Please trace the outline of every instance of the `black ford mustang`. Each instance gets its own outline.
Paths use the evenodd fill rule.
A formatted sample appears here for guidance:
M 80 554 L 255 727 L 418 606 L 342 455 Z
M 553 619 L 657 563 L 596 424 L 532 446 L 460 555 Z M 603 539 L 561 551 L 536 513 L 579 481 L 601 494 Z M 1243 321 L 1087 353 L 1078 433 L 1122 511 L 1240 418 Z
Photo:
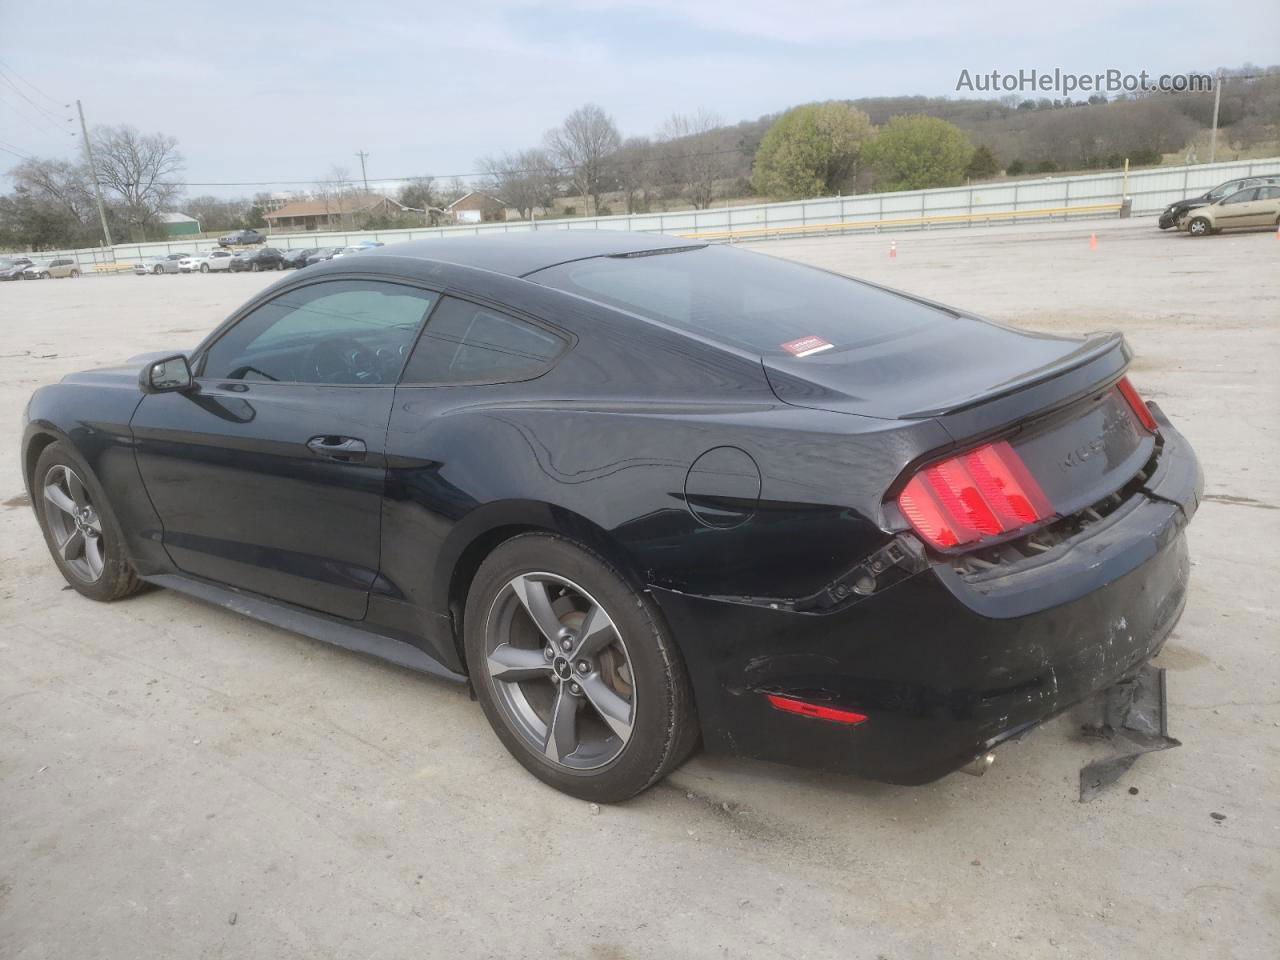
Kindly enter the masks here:
M 131 367 L 82 372 L 33 394 L 21 454 L 36 513 L 61 573 L 85 597 L 115 601 L 149 582 L 195 595 L 282 626 L 472 685 L 499 738 L 534 775 L 576 796 L 609 801 L 636 794 L 682 761 L 700 739 L 706 748 L 913 784 L 934 779 L 1141 669 L 1160 647 L 1182 611 L 1189 569 L 1183 529 L 1197 506 L 1202 480 L 1193 452 L 1156 406 L 1142 402 L 1124 375 L 1131 355 L 1119 335 L 1079 340 L 1019 332 L 908 295 L 756 253 L 648 235 L 560 232 L 406 243 L 321 265 L 266 288 L 187 354 L 139 357 Z

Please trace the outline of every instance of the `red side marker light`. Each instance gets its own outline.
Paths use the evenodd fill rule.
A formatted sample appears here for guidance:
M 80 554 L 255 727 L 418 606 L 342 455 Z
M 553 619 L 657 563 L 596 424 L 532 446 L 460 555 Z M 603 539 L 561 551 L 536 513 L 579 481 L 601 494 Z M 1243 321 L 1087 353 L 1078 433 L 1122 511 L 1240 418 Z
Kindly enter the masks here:
M 859 725 L 867 720 L 866 716 L 858 713 L 773 694 L 765 694 L 771 706 L 778 710 L 818 719 L 826 720 L 848 725 Z
M 1128 377 L 1124 377 L 1117 384 L 1118 389 L 1133 411 L 1144 428 L 1153 433 L 1159 433 L 1158 425 L 1150 410 L 1131 383 Z

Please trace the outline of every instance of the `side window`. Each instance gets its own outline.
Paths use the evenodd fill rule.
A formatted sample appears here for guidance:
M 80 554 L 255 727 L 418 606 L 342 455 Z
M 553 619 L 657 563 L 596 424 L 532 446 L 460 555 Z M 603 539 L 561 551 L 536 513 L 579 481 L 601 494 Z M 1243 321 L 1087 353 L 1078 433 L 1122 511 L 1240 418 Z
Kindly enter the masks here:
M 370 385 L 395 383 L 423 319 L 438 299 L 438 294 L 405 285 L 373 280 L 320 281 L 288 291 L 253 310 L 222 335 L 205 353 L 200 375 L 203 379 Z
M 469 382 L 512 382 L 531 379 L 546 371 L 567 344 L 560 337 L 535 325 L 483 306 L 446 296 L 430 319 L 410 357 L 402 378 L 405 383 L 430 384 Z
M 1237 192 L 1223 201 L 1223 205 L 1244 203 L 1252 201 L 1256 196 L 1258 191 L 1257 188 L 1250 188 Z
M 1277 186 L 1263 187 L 1259 191 L 1258 200 L 1269 200 L 1280 199 L 1280 187 Z

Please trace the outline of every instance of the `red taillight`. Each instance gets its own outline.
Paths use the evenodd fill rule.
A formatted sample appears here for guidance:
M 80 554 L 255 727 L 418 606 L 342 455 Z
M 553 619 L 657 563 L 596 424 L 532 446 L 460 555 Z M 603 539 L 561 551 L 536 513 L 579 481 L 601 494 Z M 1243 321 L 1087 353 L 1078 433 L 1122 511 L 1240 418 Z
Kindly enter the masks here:
M 767 694 L 766 697 L 771 706 L 778 710 L 814 718 L 832 721 L 849 725 L 861 724 L 867 720 L 866 716 L 858 713 L 773 694 Z
M 1039 485 L 1009 443 L 998 441 L 927 467 L 911 479 L 898 498 L 899 507 L 917 532 L 934 546 L 948 548 L 975 542 L 983 538 L 1008 533 L 1052 516 L 1052 507 Z
M 1153 415 L 1128 378 L 1124 377 L 1118 382 L 1117 387 L 1145 429 L 1153 433 L 1158 433 L 1158 425 Z

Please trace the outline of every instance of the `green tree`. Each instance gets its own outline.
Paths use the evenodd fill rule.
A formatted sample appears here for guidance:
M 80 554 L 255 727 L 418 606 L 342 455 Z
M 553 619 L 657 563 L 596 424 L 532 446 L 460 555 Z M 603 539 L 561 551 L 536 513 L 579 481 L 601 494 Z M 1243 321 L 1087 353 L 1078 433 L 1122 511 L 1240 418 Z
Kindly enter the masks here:
M 965 134 L 956 126 L 938 118 L 922 114 L 893 116 L 864 150 L 866 158 L 878 175 L 880 188 L 891 190 L 909 190 L 958 185 L 963 182 L 967 166 L 974 151 Z
M 244 227 L 257 229 L 267 227 L 268 223 L 264 217 L 265 212 L 264 208 L 256 204 L 254 204 L 245 212 L 242 219 L 242 223 Z
M 797 198 L 836 194 L 851 185 L 864 144 L 873 136 L 874 129 L 867 114 L 837 100 L 795 107 L 781 116 L 766 133 L 755 156 L 751 183 L 758 194 L 780 198 Z
M 966 176 L 972 180 L 988 179 L 995 176 L 999 171 L 999 164 L 990 148 L 985 145 L 981 145 L 973 153 L 966 170 Z

